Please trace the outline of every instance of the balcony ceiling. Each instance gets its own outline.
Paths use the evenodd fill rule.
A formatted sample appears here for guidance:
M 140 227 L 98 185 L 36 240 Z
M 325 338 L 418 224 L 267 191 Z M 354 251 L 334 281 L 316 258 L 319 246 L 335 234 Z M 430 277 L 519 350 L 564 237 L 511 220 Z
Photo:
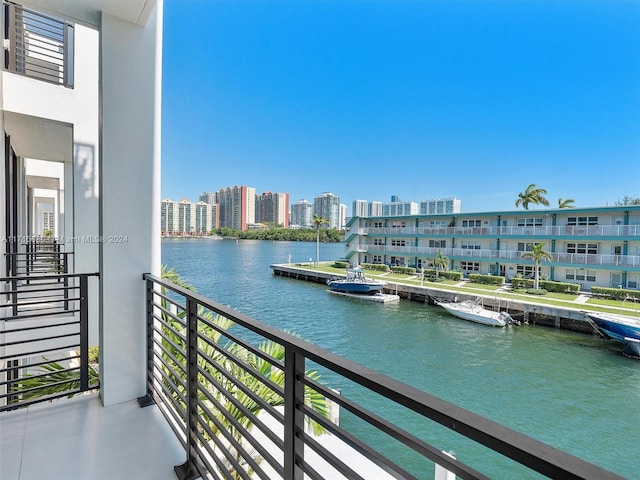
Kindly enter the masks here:
M 21 3 L 25 6 L 54 15 L 64 16 L 75 21 L 95 26 L 99 25 L 102 12 L 127 22 L 141 26 L 145 25 L 158 0 L 27 0 Z
M 5 128 L 11 139 L 11 143 L 17 155 L 26 158 L 56 161 L 72 161 L 73 143 L 72 129 L 70 125 L 50 120 L 5 111 Z

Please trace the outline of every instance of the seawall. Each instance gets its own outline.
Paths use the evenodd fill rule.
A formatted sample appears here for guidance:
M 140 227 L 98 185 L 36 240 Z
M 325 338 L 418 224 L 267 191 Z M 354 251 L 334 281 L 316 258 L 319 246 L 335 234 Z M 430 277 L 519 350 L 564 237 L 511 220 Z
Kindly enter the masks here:
M 453 301 L 474 300 L 481 298 L 483 306 L 489 309 L 506 311 L 515 319 L 523 322 L 590 334 L 595 331 L 584 315 L 583 309 L 577 308 L 560 307 L 528 302 L 518 299 L 505 299 L 482 293 L 465 293 L 441 289 L 430 286 L 415 286 L 386 280 L 385 293 L 398 295 L 401 299 L 428 304 L 435 304 L 435 299 L 446 301 Z M 307 268 L 285 264 L 272 264 L 271 267 L 274 275 L 287 277 L 326 285 L 327 280 L 337 275 Z

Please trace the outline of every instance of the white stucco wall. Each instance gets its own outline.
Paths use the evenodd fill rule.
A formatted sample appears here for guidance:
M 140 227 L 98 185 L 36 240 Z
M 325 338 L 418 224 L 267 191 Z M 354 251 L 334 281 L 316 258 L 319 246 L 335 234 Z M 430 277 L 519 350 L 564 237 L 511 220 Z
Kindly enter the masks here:
M 145 285 L 141 277 L 144 272 L 160 273 L 160 97 L 162 34 L 162 3 L 159 1 L 146 26 L 142 28 L 103 14 L 101 27 L 102 133 L 100 201 L 101 205 L 100 234 L 106 239 L 101 244 L 100 270 L 101 274 L 101 395 L 105 406 L 143 396 L 146 392 L 146 360 Z

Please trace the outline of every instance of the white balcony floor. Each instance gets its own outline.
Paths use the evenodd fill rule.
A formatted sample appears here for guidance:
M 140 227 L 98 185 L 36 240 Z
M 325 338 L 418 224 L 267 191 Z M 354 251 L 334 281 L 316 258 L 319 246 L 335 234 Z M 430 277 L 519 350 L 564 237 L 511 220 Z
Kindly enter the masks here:
M 97 395 L 86 395 L 70 399 L 62 399 L 0 414 L 0 479 L 5 480 L 77 479 L 88 480 L 139 479 L 176 480 L 172 466 L 184 463 L 185 453 L 176 437 L 161 414 L 155 406 L 140 408 L 135 400 L 104 408 Z

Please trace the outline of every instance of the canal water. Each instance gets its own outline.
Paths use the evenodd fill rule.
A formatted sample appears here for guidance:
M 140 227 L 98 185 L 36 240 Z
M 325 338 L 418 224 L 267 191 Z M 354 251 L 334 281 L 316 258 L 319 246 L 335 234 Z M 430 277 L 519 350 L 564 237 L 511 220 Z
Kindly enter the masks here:
M 620 346 L 594 337 L 537 326 L 491 328 L 452 318 L 439 308 L 406 301 L 387 305 L 327 295 L 322 285 L 272 275 L 270 265 L 274 263 L 309 263 L 315 256 L 315 243 L 192 239 L 164 239 L 162 246 L 162 261 L 179 273 L 203 295 L 280 329 L 294 331 L 307 340 L 335 353 L 505 425 L 631 479 L 640 477 L 640 361 L 622 357 Z M 492 478 L 538 478 L 533 474 L 496 466 L 495 462 L 452 436 L 434 429 L 435 446 L 444 450 L 454 450 L 461 461 L 467 462 Z M 344 257 L 344 244 L 320 244 L 320 260 L 331 260 Z M 347 426 L 356 421 L 345 415 L 341 422 Z M 332 378 L 323 378 L 326 384 L 343 389 L 345 385 L 332 385 Z

